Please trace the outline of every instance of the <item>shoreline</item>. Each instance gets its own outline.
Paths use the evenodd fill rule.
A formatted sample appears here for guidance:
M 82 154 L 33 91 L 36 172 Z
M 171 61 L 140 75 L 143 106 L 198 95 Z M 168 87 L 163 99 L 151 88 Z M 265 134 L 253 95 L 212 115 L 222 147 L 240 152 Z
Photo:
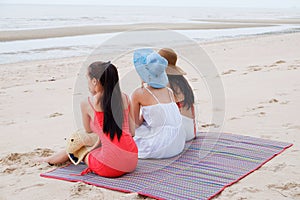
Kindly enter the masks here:
M 195 42 L 201 46 L 202 45 L 211 45 L 215 44 L 224 43 L 232 41 L 242 41 L 255 38 L 260 38 L 273 36 L 290 35 L 299 34 L 300 30 L 298 31 L 276 32 L 266 33 L 261 33 L 250 35 L 234 37 L 235 38 L 222 38 L 217 40 L 207 41 L 199 41 L 195 40 Z M 9 63 L 0 63 L 0 68 L 8 65 L 11 66 L 19 66 L 20 64 L 22 65 L 28 63 L 42 63 L 51 61 L 60 60 L 64 62 L 71 58 L 77 60 L 83 60 L 83 59 L 88 57 L 90 55 L 83 55 L 79 56 L 68 56 L 55 58 L 43 59 L 38 59 L 27 61 L 29 60 L 13 62 Z M 59 47 L 55 49 L 58 49 L 59 51 L 60 47 Z M 185 46 L 187 45 L 183 45 L 181 46 Z

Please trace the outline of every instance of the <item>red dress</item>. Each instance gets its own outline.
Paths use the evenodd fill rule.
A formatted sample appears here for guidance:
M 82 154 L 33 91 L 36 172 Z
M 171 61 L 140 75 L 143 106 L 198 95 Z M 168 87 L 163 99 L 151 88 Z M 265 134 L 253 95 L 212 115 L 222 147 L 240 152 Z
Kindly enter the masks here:
M 94 111 L 94 120 L 90 120 L 90 126 L 93 132 L 98 134 L 101 141 L 101 147 L 95 149 L 88 154 L 88 168 L 84 173 L 91 171 L 101 176 L 108 177 L 117 177 L 122 175 L 126 173 L 134 171 L 137 165 L 138 159 L 138 150 L 136 145 L 131 135 L 129 128 L 129 107 L 123 111 L 124 117 L 122 130 L 122 134 L 119 141 L 116 135 L 113 140 L 111 140 L 109 134 L 103 133 L 103 129 L 104 113 L 96 111 L 92 105 L 89 98 L 88 100 Z

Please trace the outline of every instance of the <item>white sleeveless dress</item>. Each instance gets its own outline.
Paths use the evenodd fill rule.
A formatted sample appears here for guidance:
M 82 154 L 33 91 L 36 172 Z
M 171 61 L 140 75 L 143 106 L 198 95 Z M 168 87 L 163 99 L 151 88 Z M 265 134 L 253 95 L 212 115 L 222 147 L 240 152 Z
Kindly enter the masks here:
M 147 88 L 145 88 L 154 98 L 158 104 L 147 106 L 143 106 L 141 110 L 144 120 L 145 120 L 143 124 L 135 130 L 135 135 L 134 139 L 138 147 L 138 158 L 167 158 L 175 156 L 182 152 L 184 148 L 186 138 L 185 133 L 180 132 L 181 127 L 182 119 L 180 112 L 176 104 L 170 95 L 172 101 L 171 103 L 160 103 L 156 96 Z M 170 94 L 171 90 L 168 88 Z

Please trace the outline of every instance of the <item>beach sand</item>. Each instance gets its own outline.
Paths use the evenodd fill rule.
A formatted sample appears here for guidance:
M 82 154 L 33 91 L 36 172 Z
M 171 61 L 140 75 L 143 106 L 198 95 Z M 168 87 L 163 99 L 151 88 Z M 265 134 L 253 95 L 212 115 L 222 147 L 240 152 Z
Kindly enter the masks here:
M 225 41 L 204 43 L 199 45 L 205 50 L 217 67 L 224 87 L 226 99 L 225 105 L 225 111 L 217 107 L 211 108 L 226 113 L 222 131 L 232 133 L 293 143 L 294 145 L 283 153 L 266 164 L 258 170 L 223 191 L 216 199 L 300 199 L 300 159 L 300 125 L 298 115 L 300 104 L 300 50 L 300 33 L 269 35 L 251 37 L 243 39 L 233 39 Z M 65 147 L 65 139 L 75 129 L 73 113 L 72 98 L 75 80 L 78 72 L 84 62 L 85 57 L 76 57 L 51 60 L 33 61 L 11 64 L 0 65 L 0 120 L 1 133 L 0 148 L 0 172 L 1 176 L 0 191 L 0 200 L 9 199 L 138 199 L 145 199 L 135 194 L 127 194 L 78 183 L 41 178 L 39 174 L 55 168 L 45 164 L 37 165 L 31 161 L 38 156 L 46 156 Z M 209 100 L 201 96 L 202 90 L 196 90 L 199 116 L 198 120 L 200 131 L 207 131 L 211 125 L 209 116 L 212 111 L 209 105 Z M 192 82 L 192 74 L 187 76 Z M 130 59 L 127 64 L 132 67 Z

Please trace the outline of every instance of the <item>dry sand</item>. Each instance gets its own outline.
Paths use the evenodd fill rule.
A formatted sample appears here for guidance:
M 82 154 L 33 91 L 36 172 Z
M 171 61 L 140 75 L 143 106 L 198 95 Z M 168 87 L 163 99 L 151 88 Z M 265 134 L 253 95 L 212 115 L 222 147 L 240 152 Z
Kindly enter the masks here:
M 299 113 L 300 103 L 300 50 L 300 33 L 262 36 L 201 44 L 218 69 L 224 86 L 226 96 L 225 119 L 223 131 L 250 136 L 294 143 L 294 146 L 288 149 L 284 153 L 273 159 L 258 170 L 222 192 L 216 199 L 300 199 L 300 133 Z M 1 150 L 0 159 L 0 172 L 1 176 L 0 191 L 0 199 L 96 199 L 144 199 L 136 194 L 127 194 L 78 183 L 42 178 L 38 174 L 54 168 L 45 164 L 37 165 L 31 161 L 37 156 L 46 156 L 65 147 L 65 138 L 75 129 L 72 108 L 72 97 L 75 79 L 78 71 L 86 57 L 71 58 L 26 62 L 14 64 L 0 65 L 0 119 L 1 135 L 0 146 Z M 223 112 L 220 108 L 210 108 L 209 101 L 200 89 L 196 89 L 199 116 L 198 121 L 201 131 L 208 130 L 210 122 L 208 117 L 213 109 Z M 188 77 L 192 83 L 202 79 L 194 79 L 190 73 Z

